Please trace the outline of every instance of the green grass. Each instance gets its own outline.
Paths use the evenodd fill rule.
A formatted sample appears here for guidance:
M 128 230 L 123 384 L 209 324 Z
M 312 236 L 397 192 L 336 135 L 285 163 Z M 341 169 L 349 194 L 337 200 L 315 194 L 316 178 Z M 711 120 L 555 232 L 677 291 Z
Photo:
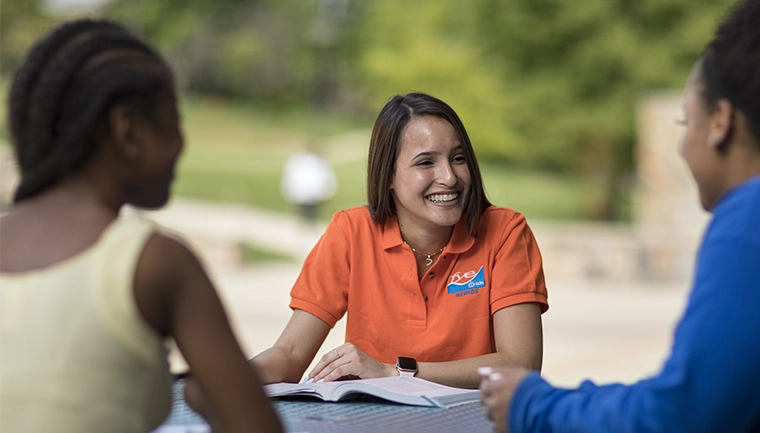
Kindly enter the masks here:
M 293 257 L 266 249 L 245 242 L 240 244 L 241 251 L 241 255 L 240 259 L 243 265 L 250 265 L 254 264 L 257 265 L 275 262 L 293 262 Z
M 302 113 L 290 113 L 275 115 L 247 106 L 215 99 L 190 98 L 183 101 L 183 124 L 187 145 L 178 167 L 178 177 L 173 189 L 176 195 L 216 201 L 236 202 L 278 211 L 293 211 L 292 206 L 280 196 L 280 179 L 285 162 L 291 154 L 315 143 L 333 164 L 339 184 L 338 194 L 320 210 L 320 217 L 327 218 L 340 209 L 364 203 L 364 174 L 366 163 L 366 148 L 369 134 L 367 124 L 360 128 L 345 119 L 315 119 Z
M 603 196 L 601 185 L 581 176 L 539 171 L 499 164 L 483 163 L 481 169 L 487 194 L 493 204 L 512 208 L 521 212 L 529 218 L 564 220 L 572 220 L 587 219 L 601 201 Z

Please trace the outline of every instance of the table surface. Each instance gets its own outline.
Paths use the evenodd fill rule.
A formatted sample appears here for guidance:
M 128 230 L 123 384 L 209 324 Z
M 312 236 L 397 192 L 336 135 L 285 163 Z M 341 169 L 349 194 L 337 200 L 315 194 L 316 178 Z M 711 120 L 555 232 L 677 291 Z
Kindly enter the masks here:
M 312 399 L 289 399 L 285 400 L 273 400 L 273 405 L 287 432 L 335 433 L 348 432 L 385 432 L 446 433 L 450 432 L 485 433 L 492 432 L 491 422 L 484 416 L 483 407 L 477 402 L 457 406 L 446 409 L 400 405 L 372 399 L 334 403 L 323 402 Z M 187 406 L 183 399 L 182 383 L 178 382 L 174 387 L 174 399 L 172 411 L 164 426 L 197 426 L 205 424 L 204 420 Z

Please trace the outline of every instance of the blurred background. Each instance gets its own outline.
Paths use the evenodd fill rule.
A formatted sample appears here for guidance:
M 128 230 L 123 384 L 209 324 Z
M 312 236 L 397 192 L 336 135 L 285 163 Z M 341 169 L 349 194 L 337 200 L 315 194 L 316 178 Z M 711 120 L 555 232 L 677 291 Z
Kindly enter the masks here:
M 582 378 L 629 381 L 657 370 L 668 348 L 671 331 L 685 301 L 694 252 L 707 216 L 698 209 L 697 195 L 677 152 L 680 87 L 732 0 L 589 0 L 582 2 L 547 0 L 147 0 L 3 0 L 0 7 L 0 115 L 5 119 L 7 85 L 31 43 L 59 21 L 86 14 L 118 20 L 153 44 L 171 64 L 179 86 L 187 148 L 179 164 L 172 203 L 163 211 L 142 213 L 186 235 L 206 258 L 233 315 L 241 339 L 251 355 L 271 345 L 288 318 L 288 292 L 301 263 L 334 211 L 364 204 L 366 159 L 372 122 L 384 103 L 394 94 L 420 90 L 443 99 L 455 109 L 466 125 L 482 168 L 487 193 L 494 204 L 515 208 L 527 215 L 544 254 L 551 308 L 544 318 L 546 330 L 545 375 L 559 383 L 575 384 Z M 336 193 L 317 209 L 317 221 L 304 221 L 281 192 L 280 182 L 287 159 L 296 152 L 315 148 L 331 164 L 337 181 Z M 9 207 L 15 173 L 4 122 L 0 130 L 0 207 Z M 340 324 L 324 347 L 342 342 Z

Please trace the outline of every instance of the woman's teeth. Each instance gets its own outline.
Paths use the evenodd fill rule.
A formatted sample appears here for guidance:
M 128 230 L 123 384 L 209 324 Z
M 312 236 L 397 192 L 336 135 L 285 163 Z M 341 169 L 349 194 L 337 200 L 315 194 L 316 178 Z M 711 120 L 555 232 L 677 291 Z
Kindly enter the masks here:
M 459 197 L 459 193 L 451 193 L 447 194 L 434 194 L 427 196 L 427 199 L 434 202 L 439 203 L 443 203 L 452 201 Z

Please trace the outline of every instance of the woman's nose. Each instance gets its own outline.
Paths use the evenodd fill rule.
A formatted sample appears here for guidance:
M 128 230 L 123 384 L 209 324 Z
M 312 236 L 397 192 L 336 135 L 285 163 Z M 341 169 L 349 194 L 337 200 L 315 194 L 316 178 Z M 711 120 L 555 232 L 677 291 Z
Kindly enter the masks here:
M 442 185 L 448 186 L 452 186 L 456 183 L 457 179 L 455 174 L 450 164 L 449 163 L 445 163 L 440 165 L 437 174 L 437 182 Z

